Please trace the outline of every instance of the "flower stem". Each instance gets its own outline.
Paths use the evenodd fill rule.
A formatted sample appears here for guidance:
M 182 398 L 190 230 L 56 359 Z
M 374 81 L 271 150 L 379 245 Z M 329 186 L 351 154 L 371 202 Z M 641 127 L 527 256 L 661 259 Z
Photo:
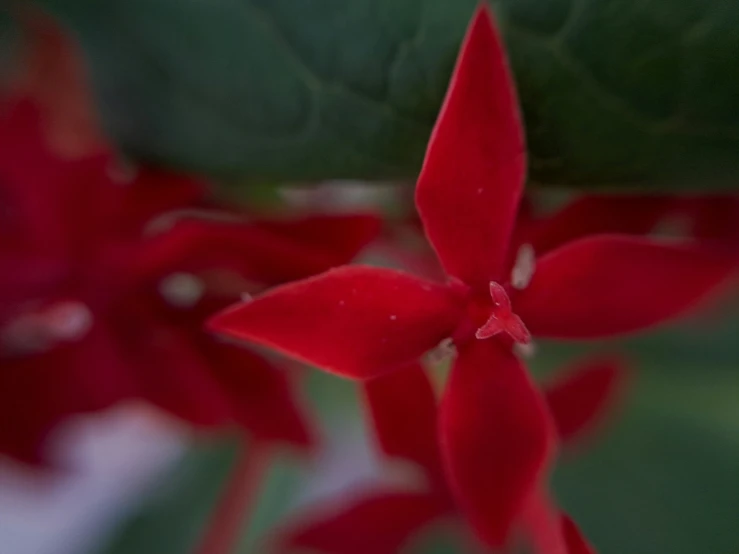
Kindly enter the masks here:
M 243 531 L 248 527 L 249 521 L 258 499 L 260 487 L 270 466 L 270 452 L 264 446 L 258 446 L 241 452 L 223 491 L 199 546 L 195 551 L 198 554 L 231 554 L 236 548 Z

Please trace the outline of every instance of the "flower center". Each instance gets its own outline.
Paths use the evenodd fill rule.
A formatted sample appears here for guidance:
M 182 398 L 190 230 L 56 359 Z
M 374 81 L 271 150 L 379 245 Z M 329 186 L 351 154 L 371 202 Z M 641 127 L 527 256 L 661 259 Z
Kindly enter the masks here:
M 476 338 L 483 340 L 502 333 L 508 334 L 516 343 L 527 344 L 531 342 L 531 335 L 522 320 L 513 312 L 510 300 L 504 287 L 495 282 L 490 282 L 489 288 L 492 301 L 492 309 L 489 318 L 482 326 L 478 328 L 475 334 Z

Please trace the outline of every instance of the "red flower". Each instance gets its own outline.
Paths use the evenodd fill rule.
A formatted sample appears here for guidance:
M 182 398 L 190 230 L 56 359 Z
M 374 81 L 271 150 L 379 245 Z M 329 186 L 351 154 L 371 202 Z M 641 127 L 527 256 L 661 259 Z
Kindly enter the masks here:
M 433 132 L 416 190 L 416 203 L 428 237 L 449 277 L 448 285 L 435 284 L 398 271 L 360 266 L 338 268 L 313 278 L 277 288 L 252 301 L 230 309 L 211 320 L 212 328 L 229 336 L 266 345 L 302 361 L 346 377 L 368 379 L 404 366 L 451 336 L 459 353 L 442 405 L 442 445 L 456 496 L 490 545 L 499 546 L 506 542 L 511 526 L 547 462 L 552 448 L 545 408 L 510 348 L 512 342 L 528 343 L 530 335 L 570 339 L 587 339 L 627 333 L 650 327 L 686 312 L 730 274 L 735 264 L 721 255 L 693 244 L 663 244 L 644 238 L 616 234 L 591 236 L 565 244 L 536 260 L 527 247 L 513 255 L 509 252 L 525 174 L 524 140 L 507 65 L 488 10 L 480 7 L 469 30 L 446 99 Z M 482 432 L 497 436 L 495 452 L 480 452 Z M 475 460 L 496 460 L 481 468 Z M 512 269 L 506 260 L 517 260 Z
M 234 222 L 178 221 L 170 230 L 149 235 L 151 221 L 175 210 L 205 205 L 203 188 L 191 180 L 144 169 L 129 183 L 118 182 L 110 176 L 108 155 L 67 162 L 48 152 L 35 108 L 26 102 L 14 106 L 0 123 L 0 199 L 4 210 L 0 217 L 0 404 L 0 452 L 31 462 L 42 461 L 43 438 L 63 418 L 76 413 L 102 409 L 122 401 L 143 399 L 190 423 L 205 427 L 243 426 L 259 441 L 280 440 L 304 446 L 311 442 L 311 432 L 294 399 L 286 373 L 254 352 L 214 339 L 201 330 L 205 318 L 239 297 L 255 281 L 260 287 L 311 274 L 348 261 L 379 232 L 379 220 L 373 215 L 321 216 L 301 220 Z
M 363 387 L 377 443 L 388 458 L 400 458 L 417 465 L 425 477 L 426 487 L 422 490 L 377 489 L 356 499 L 340 499 L 314 506 L 274 534 L 279 550 L 306 548 L 329 554 L 392 554 L 398 552 L 423 531 L 442 518 L 459 517 L 443 472 L 437 436 L 437 403 L 431 383 L 422 368 L 417 365 L 366 382 Z M 559 439 L 567 445 L 582 438 L 609 410 L 623 374 L 623 364 L 611 359 L 589 359 L 579 363 L 545 389 L 549 409 L 559 431 Z M 573 522 L 551 507 L 542 485 L 532 496 L 516 528 L 524 540 L 535 548 L 534 554 L 586 554 L 585 542 Z M 502 437 L 493 433 L 477 438 L 483 442 L 490 441 L 491 448 L 507 448 L 507 442 L 493 444 Z M 477 460 L 480 466 L 488 465 L 491 472 L 497 462 L 495 458 Z

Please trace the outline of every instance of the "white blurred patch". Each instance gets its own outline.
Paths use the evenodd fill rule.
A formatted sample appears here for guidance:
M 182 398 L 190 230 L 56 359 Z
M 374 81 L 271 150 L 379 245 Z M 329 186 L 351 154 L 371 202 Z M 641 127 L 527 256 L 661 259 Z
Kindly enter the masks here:
M 525 344 L 517 342 L 513 344 L 513 349 L 514 353 L 520 358 L 525 360 L 532 359 L 536 355 L 537 349 L 536 345 L 533 341 Z
M 93 321 L 93 315 L 88 306 L 80 302 L 68 301 L 55 304 L 46 314 L 46 318 L 50 334 L 56 339 L 60 341 L 76 341 L 81 339 L 89 332 L 92 327 Z
M 521 290 L 525 289 L 530 283 L 534 275 L 536 258 L 535 252 L 531 244 L 523 244 L 519 248 L 511 275 L 511 286 L 516 289 Z
M 355 418 L 346 418 L 339 422 L 335 428 L 326 433 L 328 443 L 306 472 L 304 488 L 297 495 L 292 508 L 296 511 L 328 500 L 335 501 L 350 496 L 355 492 L 366 491 L 370 485 L 373 491 L 379 487 L 396 488 L 402 490 L 421 490 L 425 484 L 422 472 L 415 465 L 400 459 L 389 459 L 378 451 L 362 420 Z
M 72 342 L 80 340 L 85 337 L 92 327 L 94 319 L 92 313 L 86 304 L 76 301 L 65 300 L 53 304 L 41 310 L 31 310 L 20 314 L 0 328 L 0 349 L 12 355 L 27 355 L 42 352 L 60 342 Z
M 195 306 L 201 299 L 205 290 L 205 286 L 201 279 L 192 274 L 179 272 L 170 275 L 161 280 L 159 284 L 159 292 L 169 304 L 178 308 L 190 308 Z
M 301 210 L 337 213 L 359 210 L 378 209 L 394 201 L 398 187 L 398 183 L 374 183 L 368 186 L 366 181 L 343 180 L 332 180 L 309 186 L 297 186 L 293 185 L 280 188 L 279 193 L 282 199 L 290 205 Z
M 114 410 L 101 415 L 75 418 L 53 437 L 52 455 L 64 469 L 42 477 L 5 459 L 0 459 L 0 551 L 4 554 L 78 554 L 95 551 L 123 517 L 139 506 L 156 479 L 176 462 L 184 452 L 185 435 L 170 424 L 153 416 L 150 412 L 133 406 Z

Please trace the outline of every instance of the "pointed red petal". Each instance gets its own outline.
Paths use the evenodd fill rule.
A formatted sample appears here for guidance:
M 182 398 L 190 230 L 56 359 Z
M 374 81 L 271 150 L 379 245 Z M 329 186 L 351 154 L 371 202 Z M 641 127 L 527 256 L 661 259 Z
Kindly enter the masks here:
M 671 198 L 666 196 L 620 196 L 589 195 L 578 198 L 553 214 L 533 223 L 522 241 L 532 244 L 537 256 L 541 256 L 556 248 L 574 240 L 592 235 L 617 233 L 643 235 L 651 231 L 667 213 L 671 205 Z
M 268 346 L 301 361 L 347 377 L 364 379 L 374 377 L 415 360 L 451 334 L 461 314 L 461 305 L 450 289 L 426 282 L 399 271 L 361 266 L 345 266 L 312 278 L 275 288 L 262 296 L 221 313 L 211 320 L 210 327 L 215 331 L 237 339 L 246 340 Z
M 514 308 L 534 336 L 575 339 L 590 339 L 639 331 L 670 320 L 687 312 L 727 280 L 737 266 L 731 259 L 715 251 L 695 245 L 662 244 L 642 238 L 616 235 L 602 235 L 576 241 L 554 251 L 540 260 L 531 284 L 514 299 Z
M 453 490 L 463 511 L 481 538 L 490 546 L 501 547 L 507 542 L 511 528 L 542 475 L 552 444 L 552 432 L 545 405 L 523 366 L 512 354 L 496 341 L 472 341 L 460 349 L 459 357 L 453 369 L 442 404 L 441 415 L 442 446 Z
M 573 520 L 565 514 L 563 513 L 561 521 L 563 532 L 568 549 L 567 554 L 596 554 L 595 550 L 586 540 Z
M 302 522 L 292 525 L 290 529 L 278 533 L 276 542 L 279 547 L 278 552 L 292 552 L 300 548 L 313 550 L 327 554 L 397 554 L 404 545 L 427 524 L 446 513 L 444 505 L 437 502 L 433 496 L 417 493 L 390 492 L 361 499 L 337 512 L 331 513 L 325 518 L 306 517 Z
M 570 442 L 578 439 L 603 417 L 614 402 L 626 371 L 625 365 L 621 360 L 613 358 L 583 359 L 564 375 L 559 377 L 545 389 L 545 396 L 553 419 L 557 428 L 560 440 L 564 442 Z
M 431 483 L 436 486 L 441 485 L 444 481 L 438 442 L 437 401 L 431 381 L 421 365 L 415 362 L 413 365 L 368 381 L 364 383 L 364 395 L 373 421 L 376 438 L 384 452 L 389 456 L 400 457 L 418 464 L 425 470 Z
M 491 280 L 500 281 L 525 177 L 525 146 L 514 90 L 502 45 L 493 24 L 489 8 L 483 6 L 478 9 L 467 33 L 449 89 L 430 141 L 416 191 L 416 203 L 428 236 L 448 274 L 460 279 L 483 292 Z

